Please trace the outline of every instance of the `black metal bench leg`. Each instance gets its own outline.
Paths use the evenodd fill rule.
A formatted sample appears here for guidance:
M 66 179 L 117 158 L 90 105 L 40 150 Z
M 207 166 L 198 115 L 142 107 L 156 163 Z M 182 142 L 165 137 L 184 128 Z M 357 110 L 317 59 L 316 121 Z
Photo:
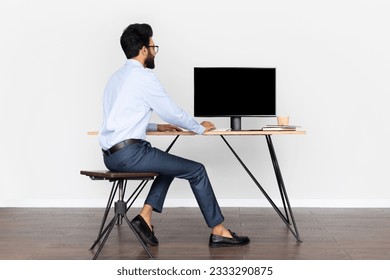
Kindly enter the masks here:
M 130 221 L 126 215 L 123 216 L 128 225 L 135 235 L 141 244 L 148 255 L 149 257 L 149 259 L 154 259 L 153 256 L 147 246 L 144 242 L 139 236 L 138 234 L 135 230 L 133 226 L 131 225 Z
M 109 228 L 111 223 L 109 223 L 104 229 L 104 226 L 105 224 L 109 213 L 116 193 L 119 185 L 121 183 L 118 181 L 114 181 L 112 187 L 111 191 L 106 207 L 101 223 L 100 229 L 99 230 L 98 235 L 95 241 L 91 247 L 90 246 L 90 250 L 94 249 L 94 248 L 97 244 L 105 234 Z
M 107 227 L 108 230 L 104 237 L 104 238 L 98 249 L 93 258 L 93 260 L 96 260 L 101 251 L 105 244 L 110 234 L 118 219 L 118 215 L 115 215 L 115 216 L 111 221 Z M 97 243 L 96 241 L 95 245 Z
M 100 239 L 104 236 L 103 240 L 93 258 L 95 260 L 96 260 L 108 238 L 114 226 L 118 223 L 124 218 L 130 228 L 133 232 L 144 249 L 148 255 L 150 259 L 153 259 L 153 256 L 147 246 L 139 236 L 132 225 L 126 214 L 127 210 L 127 202 L 123 201 L 124 195 L 124 188 L 123 182 L 118 182 L 117 187 L 119 187 L 119 198 L 117 202 L 115 202 L 115 213 L 114 217 L 107 226 L 99 236 L 98 240 L 94 242 L 93 248 L 97 244 Z

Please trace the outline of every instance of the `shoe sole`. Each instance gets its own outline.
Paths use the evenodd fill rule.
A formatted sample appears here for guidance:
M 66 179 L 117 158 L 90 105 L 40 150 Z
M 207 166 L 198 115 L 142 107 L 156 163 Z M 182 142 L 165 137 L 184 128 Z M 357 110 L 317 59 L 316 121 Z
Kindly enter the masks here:
M 209 243 L 209 247 L 213 248 L 226 247 L 233 247 L 244 246 L 250 243 L 250 241 L 243 243 L 235 243 L 237 244 L 233 243 L 229 244 L 230 243 Z

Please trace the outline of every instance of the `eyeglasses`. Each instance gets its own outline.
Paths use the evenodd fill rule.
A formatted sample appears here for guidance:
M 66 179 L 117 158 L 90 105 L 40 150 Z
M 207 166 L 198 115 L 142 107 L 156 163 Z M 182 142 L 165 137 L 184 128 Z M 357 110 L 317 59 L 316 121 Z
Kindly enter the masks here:
M 157 53 L 158 53 L 159 49 L 159 46 L 155 45 L 150 45 L 152 46 L 146 46 L 149 48 L 154 48 L 154 52 Z

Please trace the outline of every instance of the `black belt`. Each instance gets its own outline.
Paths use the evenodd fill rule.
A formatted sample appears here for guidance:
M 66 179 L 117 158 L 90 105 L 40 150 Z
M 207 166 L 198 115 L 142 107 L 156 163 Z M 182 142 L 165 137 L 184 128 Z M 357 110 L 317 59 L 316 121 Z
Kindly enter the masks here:
M 103 153 L 108 156 L 116 152 L 129 145 L 137 143 L 139 143 L 142 141 L 139 139 L 126 139 L 116 144 L 109 149 L 107 150 L 103 150 L 102 148 Z

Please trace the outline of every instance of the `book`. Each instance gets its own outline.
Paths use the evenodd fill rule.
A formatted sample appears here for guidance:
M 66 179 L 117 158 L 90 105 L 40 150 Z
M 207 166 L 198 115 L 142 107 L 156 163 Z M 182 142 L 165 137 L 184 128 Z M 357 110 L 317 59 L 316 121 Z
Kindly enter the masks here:
M 294 131 L 300 126 L 290 125 L 267 125 L 262 128 L 263 131 Z

